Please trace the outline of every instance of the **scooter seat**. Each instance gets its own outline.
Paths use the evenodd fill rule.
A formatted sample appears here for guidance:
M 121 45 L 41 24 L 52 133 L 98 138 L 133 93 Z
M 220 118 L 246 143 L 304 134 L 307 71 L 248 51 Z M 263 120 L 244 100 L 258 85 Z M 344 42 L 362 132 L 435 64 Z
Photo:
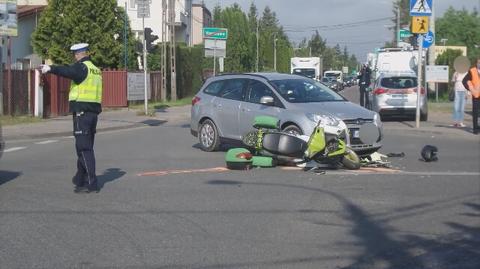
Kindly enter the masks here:
M 275 155 L 287 156 L 290 157 L 301 158 L 303 157 L 308 145 L 307 142 L 293 135 L 282 133 L 269 133 L 264 135 L 262 146 L 263 144 L 263 149 Z

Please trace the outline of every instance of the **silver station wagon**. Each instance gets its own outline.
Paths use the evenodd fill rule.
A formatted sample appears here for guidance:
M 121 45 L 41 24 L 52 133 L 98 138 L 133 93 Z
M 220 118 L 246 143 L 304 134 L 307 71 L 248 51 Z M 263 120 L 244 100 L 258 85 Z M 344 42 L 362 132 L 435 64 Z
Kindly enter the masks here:
M 253 129 L 252 125 L 255 116 L 264 115 L 277 117 L 280 121 L 280 128 L 291 133 L 310 135 L 319 119 L 325 116 L 344 120 L 349 130 L 349 134 L 345 138 L 355 152 L 362 156 L 371 154 L 380 148 L 383 135 L 382 124 L 378 113 L 366 109 L 349 101 L 326 86 L 311 79 L 296 75 L 275 73 L 250 73 L 246 74 L 232 74 L 215 76 L 207 80 L 192 100 L 191 117 L 191 134 L 199 138 L 200 145 L 203 151 L 216 151 L 221 144 L 241 141 L 242 136 Z M 363 125 L 374 126 L 373 130 L 369 128 L 367 140 L 365 135 L 359 135 Z

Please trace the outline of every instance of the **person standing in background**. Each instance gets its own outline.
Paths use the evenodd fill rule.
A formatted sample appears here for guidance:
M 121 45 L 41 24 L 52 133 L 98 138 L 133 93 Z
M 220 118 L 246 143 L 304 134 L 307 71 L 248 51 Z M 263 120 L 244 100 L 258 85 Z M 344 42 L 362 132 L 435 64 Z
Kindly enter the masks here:
M 480 131 L 478 124 L 478 119 L 480 107 L 480 58 L 477 58 L 476 65 L 469 70 L 467 74 L 462 81 L 465 88 L 469 90 L 472 96 L 472 108 L 473 130 L 473 134 L 478 134 Z
M 467 91 L 463 84 L 463 80 L 467 73 L 467 72 L 463 73 L 455 72 L 452 77 L 452 82 L 454 85 L 454 93 L 455 91 L 454 99 L 453 122 L 454 120 L 453 127 L 465 127 L 465 124 L 463 123 L 464 117 L 465 104 L 467 96 Z

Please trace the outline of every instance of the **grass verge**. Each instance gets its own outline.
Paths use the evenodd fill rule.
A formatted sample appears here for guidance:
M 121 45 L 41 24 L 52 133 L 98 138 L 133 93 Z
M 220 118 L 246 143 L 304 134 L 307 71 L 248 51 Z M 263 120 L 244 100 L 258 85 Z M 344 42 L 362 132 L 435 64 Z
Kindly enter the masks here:
M 184 98 L 176 100 L 178 101 L 156 102 L 149 102 L 148 105 L 148 115 L 150 116 L 154 116 L 156 111 L 165 109 L 169 107 L 182 106 L 186 105 L 191 104 L 192 97 L 186 97 Z M 138 110 L 136 115 L 145 115 L 144 103 L 142 102 L 140 103 L 134 104 L 129 106 L 130 109 Z
M 12 125 L 22 124 L 35 123 L 41 122 L 44 120 L 41 118 L 29 116 L 0 116 L 0 121 L 3 126 Z

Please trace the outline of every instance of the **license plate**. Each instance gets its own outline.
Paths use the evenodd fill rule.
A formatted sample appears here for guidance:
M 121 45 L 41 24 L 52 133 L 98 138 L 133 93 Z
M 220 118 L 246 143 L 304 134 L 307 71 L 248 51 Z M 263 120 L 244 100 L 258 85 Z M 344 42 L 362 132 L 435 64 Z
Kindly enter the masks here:
M 354 130 L 353 133 L 353 137 L 355 138 L 359 138 L 359 130 Z

